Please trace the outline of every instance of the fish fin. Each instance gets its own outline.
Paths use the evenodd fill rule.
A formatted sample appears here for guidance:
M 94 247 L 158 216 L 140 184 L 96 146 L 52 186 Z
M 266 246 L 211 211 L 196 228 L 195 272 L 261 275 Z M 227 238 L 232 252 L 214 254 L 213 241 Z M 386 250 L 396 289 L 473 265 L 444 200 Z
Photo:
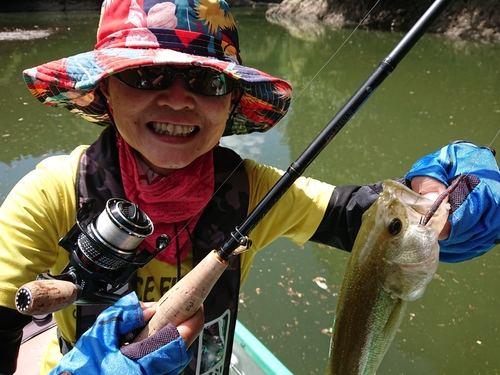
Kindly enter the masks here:
M 426 285 L 425 285 L 420 288 L 415 290 L 407 296 L 407 301 L 413 301 L 422 297 L 426 289 Z
M 407 306 L 407 301 L 402 300 L 398 299 L 397 303 L 394 306 L 394 308 L 388 318 L 383 331 L 385 336 L 395 336 L 397 329 L 401 323 Z M 391 340 L 392 342 L 392 337 Z
M 334 341 L 333 338 L 334 337 L 333 334 L 335 331 L 336 313 L 334 313 L 333 320 L 332 331 L 332 335 L 330 336 L 330 340 L 329 351 L 328 355 L 330 358 L 331 353 L 333 350 Z

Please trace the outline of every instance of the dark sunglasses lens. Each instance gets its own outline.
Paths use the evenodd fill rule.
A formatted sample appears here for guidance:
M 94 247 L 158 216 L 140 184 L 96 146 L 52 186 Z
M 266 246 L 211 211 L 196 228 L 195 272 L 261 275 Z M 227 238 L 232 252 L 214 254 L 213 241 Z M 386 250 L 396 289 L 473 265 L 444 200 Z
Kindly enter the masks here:
M 188 84 L 193 91 L 200 94 L 211 96 L 220 96 L 228 94 L 233 91 L 236 85 L 236 81 L 232 78 L 223 73 L 221 73 L 211 69 L 201 68 L 196 68 L 188 71 L 186 75 L 188 82 Z
M 152 67 L 140 67 L 142 68 L 128 69 L 117 74 L 118 79 L 131 87 L 144 90 L 161 90 L 166 88 L 171 85 L 172 77 L 169 71 Z

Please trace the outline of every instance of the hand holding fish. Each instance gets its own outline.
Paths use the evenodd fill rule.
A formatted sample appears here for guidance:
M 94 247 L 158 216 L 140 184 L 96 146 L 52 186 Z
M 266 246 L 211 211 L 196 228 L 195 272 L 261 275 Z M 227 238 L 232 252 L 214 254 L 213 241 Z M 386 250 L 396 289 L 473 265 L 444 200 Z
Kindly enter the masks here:
M 445 237 L 447 228 L 440 234 L 440 260 L 447 262 L 461 262 L 481 255 L 500 242 L 500 174 L 493 149 L 485 147 L 479 147 L 467 142 L 459 141 L 451 144 L 417 161 L 406 176 L 406 180 L 412 180 L 412 189 L 423 194 L 429 191 L 429 185 L 422 185 L 422 176 L 430 177 L 448 186 L 460 175 L 464 176 L 455 190 L 449 196 L 450 207 L 449 224 L 449 235 Z

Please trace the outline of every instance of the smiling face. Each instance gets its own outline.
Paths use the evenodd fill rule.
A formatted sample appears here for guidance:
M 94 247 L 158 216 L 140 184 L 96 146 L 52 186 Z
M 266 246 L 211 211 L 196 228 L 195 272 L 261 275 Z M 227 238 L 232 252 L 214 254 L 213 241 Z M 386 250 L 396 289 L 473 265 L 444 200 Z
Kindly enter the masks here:
M 188 90 L 181 76 L 177 76 L 169 88 L 162 90 L 141 90 L 129 87 L 115 77 L 111 76 L 99 86 L 108 101 L 116 127 L 123 138 L 132 148 L 136 150 L 147 165 L 155 172 L 166 176 L 178 169 L 186 167 L 197 158 L 209 151 L 218 143 L 224 131 L 231 103 L 232 95 L 216 96 L 206 96 L 194 93 Z

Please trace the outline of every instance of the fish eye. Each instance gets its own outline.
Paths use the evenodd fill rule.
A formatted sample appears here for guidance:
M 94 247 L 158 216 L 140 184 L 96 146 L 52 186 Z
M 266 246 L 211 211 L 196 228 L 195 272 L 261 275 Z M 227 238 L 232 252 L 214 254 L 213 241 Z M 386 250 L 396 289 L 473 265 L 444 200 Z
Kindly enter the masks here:
M 393 235 L 396 235 L 400 233 L 403 227 L 402 222 L 401 220 L 397 218 L 393 218 L 390 222 L 387 229 L 388 229 L 388 232 Z

